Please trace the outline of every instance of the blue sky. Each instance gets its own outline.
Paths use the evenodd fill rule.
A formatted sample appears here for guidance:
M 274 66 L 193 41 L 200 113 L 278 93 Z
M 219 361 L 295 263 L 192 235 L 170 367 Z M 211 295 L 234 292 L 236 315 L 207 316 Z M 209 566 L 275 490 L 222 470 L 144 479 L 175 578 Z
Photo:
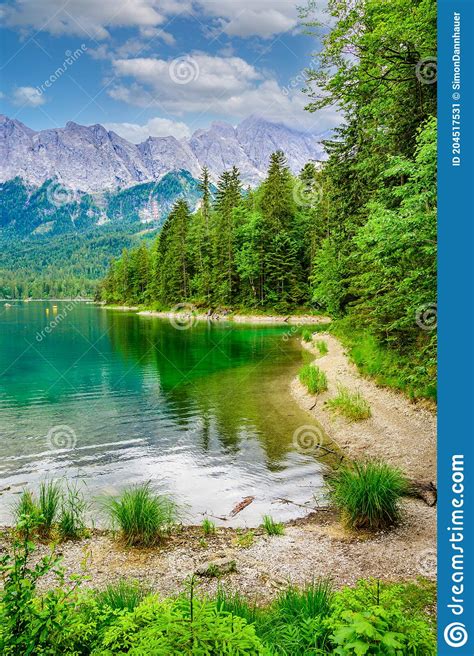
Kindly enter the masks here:
M 70 120 L 83 124 L 101 123 L 136 143 L 150 136 L 173 135 L 184 138 L 197 128 L 207 127 L 212 120 L 224 120 L 235 124 L 252 113 L 302 129 L 321 133 L 337 124 L 337 113 L 330 109 L 313 115 L 303 110 L 307 100 L 301 90 L 304 85 L 303 73 L 319 45 L 315 39 L 301 33 L 295 0 L 116 0 L 11 0 L 0 7 L 2 53 L 0 112 L 20 120 L 34 129 L 60 127 Z M 316 14 L 324 19 L 323 2 L 317 3 Z

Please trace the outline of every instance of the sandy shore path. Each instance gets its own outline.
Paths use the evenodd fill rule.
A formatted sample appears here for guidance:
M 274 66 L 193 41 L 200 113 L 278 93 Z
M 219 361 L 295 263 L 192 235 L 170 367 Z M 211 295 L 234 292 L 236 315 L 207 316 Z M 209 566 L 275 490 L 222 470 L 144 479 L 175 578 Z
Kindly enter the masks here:
M 411 401 L 399 392 L 378 386 L 371 380 L 361 376 L 354 365 L 350 362 L 341 343 L 331 335 L 326 333 L 318 333 L 316 339 L 325 341 L 328 347 L 328 353 L 319 357 L 317 348 L 312 344 L 303 342 L 303 346 L 316 356 L 314 363 L 326 374 L 328 382 L 328 390 L 316 396 L 310 395 L 297 378 L 292 382 L 291 391 L 300 404 L 314 416 L 331 439 L 341 446 L 345 453 L 352 457 L 368 456 L 380 458 L 398 467 L 411 479 L 421 482 L 436 481 L 436 412 Z M 337 385 L 343 385 L 353 392 L 359 391 L 370 405 L 372 416 L 368 419 L 356 422 L 351 422 L 336 414 L 326 406 L 327 400 L 337 395 Z

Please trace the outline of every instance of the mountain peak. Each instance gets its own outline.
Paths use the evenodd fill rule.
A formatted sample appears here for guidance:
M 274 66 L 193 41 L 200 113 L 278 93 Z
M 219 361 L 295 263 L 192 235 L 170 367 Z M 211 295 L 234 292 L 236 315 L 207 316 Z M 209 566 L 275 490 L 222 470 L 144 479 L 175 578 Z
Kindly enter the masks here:
M 243 184 L 257 185 L 265 176 L 271 153 L 278 149 L 284 150 L 292 172 L 298 173 L 307 161 L 322 158 L 322 147 L 315 136 L 293 130 L 282 124 L 273 123 L 257 115 L 251 115 L 236 127 L 224 121 L 215 121 L 206 129 L 199 129 L 188 139 L 177 139 L 173 136 L 151 137 L 139 144 L 133 144 L 114 132 L 108 132 L 102 124 L 84 126 L 70 120 L 65 127 L 35 132 L 16 120 L 0 116 L 0 182 L 19 177 L 29 184 L 39 186 L 47 179 L 58 177 L 65 186 L 85 192 L 95 192 L 109 189 L 129 187 L 146 182 L 155 182 L 171 171 L 186 170 L 194 177 L 199 177 L 203 166 L 207 166 L 213 179 L 217 179 L 224 171 L 236 166 L 240 170 Z

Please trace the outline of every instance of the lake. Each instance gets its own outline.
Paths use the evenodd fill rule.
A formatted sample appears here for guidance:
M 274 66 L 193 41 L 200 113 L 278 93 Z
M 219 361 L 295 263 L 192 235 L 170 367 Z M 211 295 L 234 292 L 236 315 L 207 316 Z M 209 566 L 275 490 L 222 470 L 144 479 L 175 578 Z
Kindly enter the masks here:
M 200 523 L 206 513 L 214 517 L 226 516 L 245 496 L 255 496 L 254 502 L 227 524 L 257 526 L 266 512 L 283 521 L 305 513 L 299 505 L 285 504 L 280 499 L 289 499 L 295 504 L 314 505 L 314 497 L 322 498 L 322 465 L 314 456 L 299 452 L 294 446 L 294 433 L 306 425 L 318 430 L 313 419 L 298 406 L 289 393 L 289 383 L 307 356 L 290 326 L 243 325 L 230 322 L 197 322 L 188 329 L 178 329 L 169 321 L 72 301 L 12 302 L 11 307 L 0 305 L 0 523 L 10 522 L 12 505 L 26 484 L 34 489 L 42 479 L 64 477 L 78 481 L 90 501 L 107 494 L 115 494 L 128 485 L 149 480 L 158 491 L 172 495 L 184 508 L 186 523 Z

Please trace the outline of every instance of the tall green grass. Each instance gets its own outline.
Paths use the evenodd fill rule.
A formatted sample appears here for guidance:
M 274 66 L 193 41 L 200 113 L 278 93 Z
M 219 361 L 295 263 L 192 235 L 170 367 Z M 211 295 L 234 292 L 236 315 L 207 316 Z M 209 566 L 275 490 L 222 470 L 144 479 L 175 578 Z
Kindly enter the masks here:
M 49 535 L 59 515 L 62 497 L 62 490 L 60 482 L 48 480 L 41 482 L 39 492 L 39 511 L 41 515 L 40 528 L 46 535 Z
M 344 463 L 328 476 L 327 483 L 330 498 L 334 504 L 341 512 L 345 522 L 350 528 L 378 530 L 390 527 L 398 523 L 400 516 L 400 499 L 406 493 L 408 486 L 406 479 L 399 470 L 383 462 L 375 460 Z
M 302 333 L 302 338 L 304 342 L 308 343 L 312 342 L 313 336 L 313 335 L 312 331 L 307 329 L 303 329 L 301 335 Z
M 263 518 L 262 525 L 266 533 L 271 536 L 280 535 L 284 535 L 284 524 L 277 522 L 269 515 L 265 515 Z
M 81 490 L 75 485 L 68 483 L 62 496 L 60 514 L 58 525 L 59 532 L 62 539 L 77 539 L 83 536 L 86 529 L 85 520 L 85 516 L 87 508 L 87 504 Z
M 137 581 L 128 581 L 124 579 L 117 582 L 109 584 L 103 589 L 95 592 L 94 596 L 100 607 L 107 607 L 115 610 L 124 611 L 133 611 L 150 592 L 148 588 Z
M 302 384 L 306 386 L 306 387 L 311 394 L 317 394 L 327 390 L 327 378 L 324 372 L 322 371 L 316 366 L 312 364 L 306 364 L 301 369 L 299 373 L 299 379 Z
M 204 534 L 207 535 L 211 535 L 216 533 L 216 526 L 214 522 L 208 518 L 206 517 L 203 521 L 201 526 Z
M 154 493 L 149 483 L 141 484 L 126 489 L 119 498 L 105 499 L 104 504 L 106 511 L 114 526 L 118 525 L 125 543 L 129 546 L 149 546 L 157 543 L 170 531 L 178 519 L 178 513 L 176 505 L 170 498 Z
M 327 579 L 317 579 L 302 588 L 291 586 L 281 592 L 275 602 L 275 606 L 280 616 L 289 622 L 303 617 L 310 618 L 327 615 L 330 610 L 332 598 L 332 587 L 330 583 Z
M 318 340 L 316 343 L 317 348 L 321 356 L 325 355 L 328 353 L 328 349 L 327 342 L 324 340 Z
M 358 421 L 369 418 L 371 415 L 371 409 L 369 404 L 363 397 L 359 391 L 355 392 L 351 392 L 347 387 L 340 385 L 338 388 L 338 392 L 337 396 L 327 401 L 327 406 L 331 409 L 345 417 L 351 421 Z

